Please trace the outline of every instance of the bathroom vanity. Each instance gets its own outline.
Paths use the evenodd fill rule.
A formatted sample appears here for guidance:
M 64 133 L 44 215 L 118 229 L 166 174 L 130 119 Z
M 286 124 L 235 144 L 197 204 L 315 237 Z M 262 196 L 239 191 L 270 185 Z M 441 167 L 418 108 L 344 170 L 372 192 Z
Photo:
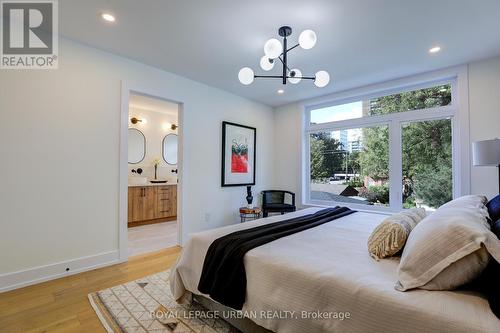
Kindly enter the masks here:
M 148 184 L 146 185 L 129 185 L 128 190 L 128 227 L 143 225 L 175 220 L 177 213 L 177 184 Z

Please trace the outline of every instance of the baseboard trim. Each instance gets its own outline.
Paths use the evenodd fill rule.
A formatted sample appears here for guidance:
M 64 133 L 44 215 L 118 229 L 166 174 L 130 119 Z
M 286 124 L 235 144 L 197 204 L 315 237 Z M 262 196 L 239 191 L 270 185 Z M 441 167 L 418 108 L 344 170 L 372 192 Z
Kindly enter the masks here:
M 115 250 L 98 254 L 61 262 L 36 267 L 25 270 L 8 273 L 0 274 L 0 293 L 55 279 L 111 265 L 116 264 L 120 262 L 119 251 Z M 69 271 L 65 270 L 69 267 Z

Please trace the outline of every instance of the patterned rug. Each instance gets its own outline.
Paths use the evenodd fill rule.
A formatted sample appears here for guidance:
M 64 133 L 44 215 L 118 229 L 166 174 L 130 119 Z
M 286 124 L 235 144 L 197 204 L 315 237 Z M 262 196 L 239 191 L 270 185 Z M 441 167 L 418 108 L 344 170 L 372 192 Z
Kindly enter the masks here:
M 158 333 L 162 332 L 187 333 L 238 333 L 241 332 L 220 318 L 214 318 L 206 308 L 196 303 L 189 305 L 183 305 L 177 304 L 171 295 L 169 281 L 169 270 L 97 292 L 88 295 L 89 300 L 106 330 L 110 333 L 119 332 L 142 333 L 151 332 Z

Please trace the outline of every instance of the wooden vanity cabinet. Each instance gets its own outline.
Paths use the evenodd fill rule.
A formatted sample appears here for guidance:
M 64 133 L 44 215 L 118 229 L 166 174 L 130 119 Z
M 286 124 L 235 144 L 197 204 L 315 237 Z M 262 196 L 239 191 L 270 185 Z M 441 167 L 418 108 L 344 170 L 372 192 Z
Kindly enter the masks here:
M 156 223 L 176 219 L 177 207 L 177 202 L 176 198 L 177 194 L 177 185 L 169 185 L 167 186 L 150 186 L 128 187 L 128 226 L 130 227 L 140 225 Z

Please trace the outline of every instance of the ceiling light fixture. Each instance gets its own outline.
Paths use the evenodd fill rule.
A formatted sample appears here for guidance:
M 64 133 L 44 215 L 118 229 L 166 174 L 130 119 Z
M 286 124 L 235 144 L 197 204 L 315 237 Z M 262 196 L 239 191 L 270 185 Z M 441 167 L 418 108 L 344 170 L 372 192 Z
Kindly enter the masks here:
M 437 46 L 435 46 L 429 49 L 429 53 L 436 53 L 440 51 L 441 49 L 441 47 Z
M 116 20 L 115 16 L 113 14 L 105 12 L 106 13 L 102 13 L 101 16 L 102 19 L 108 22 L 115 22 Z
M 283 84 L 286 85 L 287 81 L 293 84 L 299 83 L 302 79 L 309 80 L 314 80 L 314 84 L 318 87 L 325 87 L 330 82 L 330 75 L 325 71 L 319 71 L 313 76 L 303 76 L 299 69 L 290 69 L 288 66 L 288 52 L 299 46 L 304 49 L 310 49 L 315 46 L 317 39 L 316 33 L 311 30 L 305 30 L 299 35 L 299 39 L 297 44 L 287 49 L 287 39 L 292 33 L 292 29 L 288 26 L 283 26 L 279 28 L 278 33 L 283 39 L 283 43 L 274 38 L 268 40 L 264 46 L 264 55 L 260 60 L 260 67 L 266 71 L 273 69 L 275 63 L 278 59 L 282 64 L 282 75 L 255 75 L 254 71 L 248 67 L 243 67 L 238 74 L 239 81 L 244 85 L 248 85 L 252 83 L 255 78 L 266 78 L 281 79 Z M 281 94 L 285 91 L 281 89 L 277 92 Z

